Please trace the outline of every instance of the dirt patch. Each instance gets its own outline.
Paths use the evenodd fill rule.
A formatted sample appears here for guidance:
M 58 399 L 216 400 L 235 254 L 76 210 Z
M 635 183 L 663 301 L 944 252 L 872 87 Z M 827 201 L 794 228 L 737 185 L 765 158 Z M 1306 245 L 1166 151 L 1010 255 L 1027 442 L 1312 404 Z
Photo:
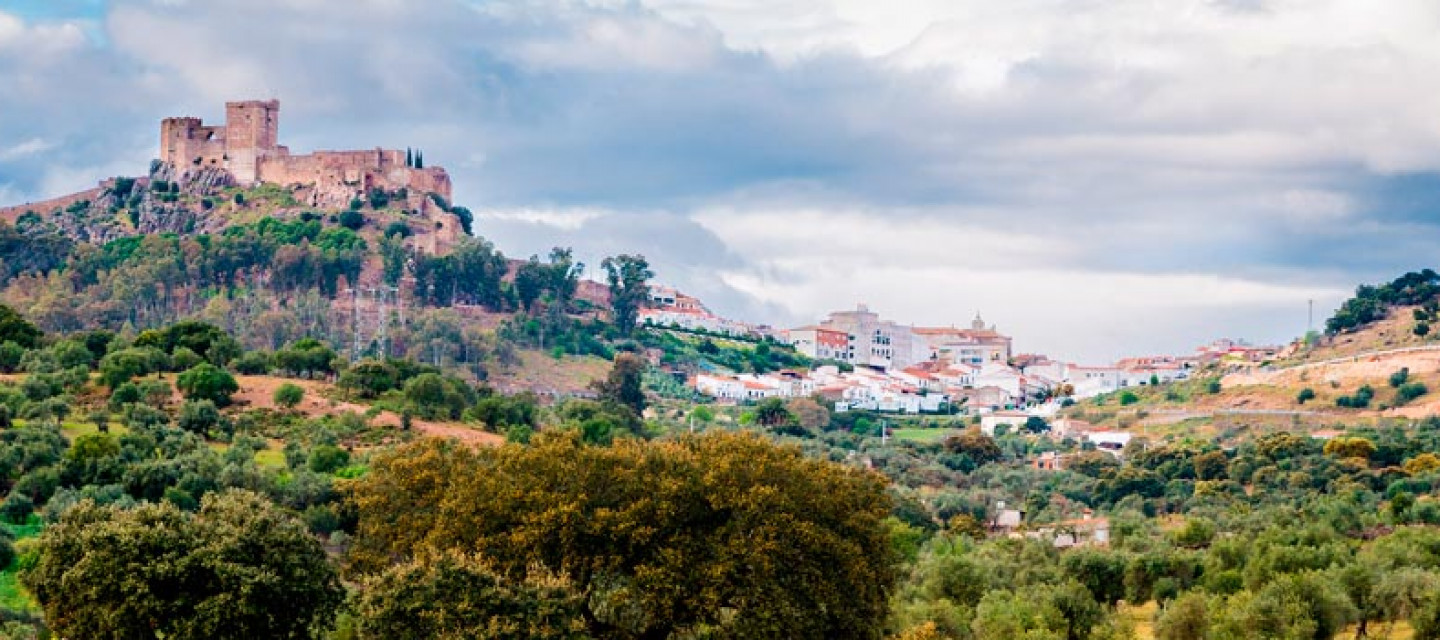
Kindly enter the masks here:
M 237 401 L 253 408 L 277 409 L 272 397 L 277 389 L 288 382 L 306 389 L 305 397 L 295 410 L 309 417 L 320 417 L 344 412 L 365 413 L 370 407 L 352 402 L 334 401 L 323 396 L 333 388 L 329 384 L 317 381 L 284 379 L 265 376 L 237 376 L 240 391 L 234 396 Z M 429 436 L 458 439 L 469 444 L 496 445 L 503 444 L 504 438 L 498 435 L 478 430 L 462 424 L 438 422 L 415 419 L 411 423 L 414 429 Z M 382 411 L 370 422 L 377 425 L 399 428 L 401 424 L 400 416 L 390 411 Z

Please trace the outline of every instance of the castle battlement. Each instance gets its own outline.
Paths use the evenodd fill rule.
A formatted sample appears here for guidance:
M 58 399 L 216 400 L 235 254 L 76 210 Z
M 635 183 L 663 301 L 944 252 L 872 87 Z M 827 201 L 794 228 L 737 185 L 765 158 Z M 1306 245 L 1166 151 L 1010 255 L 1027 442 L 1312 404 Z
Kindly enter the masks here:
M 183 172 L 193 168 L 219 168 L 228 171 L 239 185 L 250 186 L 261 183 L 314 187 L 314 205 L 344 203 L 373 189 L 392 191 L 405 189 L 420 196 L 433 192 L 450 201 L 452 187 L 447 173 L 440 167 L 409 167 L 406 151 L 381 149 L 349 151 L 320 151 L 303 155 L 291 155 L 288 148 L 278 143 L 279 100 L 226 102 L 226 123 L 222 126 L 206 125 L 202 119 L 190 116 L 165 118 L 161 121 L 160 159 Z

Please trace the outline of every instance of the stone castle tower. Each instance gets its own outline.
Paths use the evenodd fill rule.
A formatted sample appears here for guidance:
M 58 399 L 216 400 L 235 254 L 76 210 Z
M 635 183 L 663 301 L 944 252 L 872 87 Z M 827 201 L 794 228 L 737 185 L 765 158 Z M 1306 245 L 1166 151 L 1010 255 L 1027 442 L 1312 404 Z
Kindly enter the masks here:
M 288 156 L 288 150 L 278 144 L 279 100 L 231 102 L 226 103 L 226 123 L 224 127 L 206 126 L 201 119 L 192 117 L 166 118 L 161 122 L 161 138 L 160 159 L 182 169 L 189 167 L 213 167 L 227 169 L 239 184 L 249 186 L 261 181 L 259 166 L 263 158 Z

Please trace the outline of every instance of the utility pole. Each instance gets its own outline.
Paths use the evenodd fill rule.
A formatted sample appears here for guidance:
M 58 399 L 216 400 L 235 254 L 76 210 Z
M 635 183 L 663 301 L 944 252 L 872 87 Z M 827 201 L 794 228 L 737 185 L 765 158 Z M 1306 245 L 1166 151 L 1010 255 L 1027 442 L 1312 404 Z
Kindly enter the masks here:
M 352 297 L 352 345 L 351 362 L 358 362 L 360 350 L 360 340 L 358 298 L 360 292 L 354 287 L 347 287 L 346 292 Z

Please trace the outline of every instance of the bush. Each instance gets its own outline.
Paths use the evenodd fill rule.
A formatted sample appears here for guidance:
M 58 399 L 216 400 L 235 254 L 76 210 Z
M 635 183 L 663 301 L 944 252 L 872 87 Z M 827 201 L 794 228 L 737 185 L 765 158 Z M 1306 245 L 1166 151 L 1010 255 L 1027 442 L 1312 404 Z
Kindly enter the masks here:
M 353 231 L 358 230 L 364 226 L 365 220 L 363 215 L 357 211 L 352 209 L 339 214 L 338 221 L 341 226 Z
M 0 518 L 9 523 L 18 525 L 27 522 L 29 515 L 35 510 L 35 505 L 30 497 L 17 490 L 12 492 L 0 506 Z
M 1315 399 L 1316 395 L 1315 391 L 1311 388 L 1306 387 L 1302 389 L 1297 396 L 1297 403 L 1302 405 L 1311 400 Z
M 350 460 L 350 453 L 336 445 L 318 445 L 311 451 L 308 462 L 308 466 L 311 471 L 317 473 L 331 473 L 348 465 Z
M 1222 382 L 1218 379 L 1211 379 L 1206 386 L 1207 392 L 1213 395 L 1221 393 L 1222 389 Z
M 235 360 L 232 365 L 236 372 L 245 375 L 264 375 L 270 372 L 270 361 L 266 354 L 256 351 L 245 353 Z
M 413 232 L 408 225 L 400 221 L 396 221 L 389 224 L 386 228 L 384 234 L 387 237 L 397 237 L 406 238 L 412 236 Z
M 1408 403 L 1428 393 L 1428 389 L 1424 384 L 1417 382 L 1413 382 L 1404 384 L 1398 388 L 1396 395 L 1396 405 Z
M 1409 378 L 1409 368 L 1402 368 L 1392 374 L 1389 378 L 1389 385 L 1393 388 L 1399 388 L 1407 382 Z
M 203 436 L 222 424 L 222 418 L 215 403 L 209 400 L 190 400 L 183 404 L 178 421 L 178 426 L 182 429 Z
M 1139 401 L 1139 397 L 1134 393 L 1130 391 L 1123 391 L 1119 397 L 1119 401 L 1122 406 L 1127 406 L 1135 404 Z
M 285 383 L 276 389 L 273 395 L 273 400 L 276 405 L 286 409 L 292 409 L 301 403 L 304 397 L 305 393 L 304 389 L 299 386 L 292 383 Z

